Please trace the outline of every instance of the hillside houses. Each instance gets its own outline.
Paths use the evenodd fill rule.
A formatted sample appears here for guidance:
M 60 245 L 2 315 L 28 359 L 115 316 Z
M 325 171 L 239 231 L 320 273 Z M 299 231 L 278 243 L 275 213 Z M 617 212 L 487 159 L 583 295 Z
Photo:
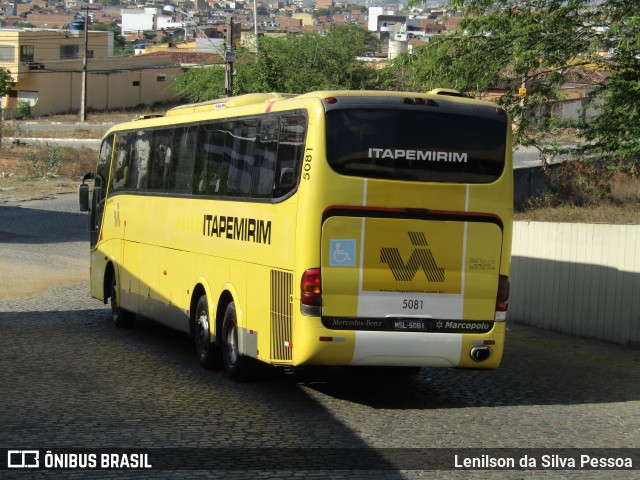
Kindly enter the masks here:
M 3 28 L 20 27 L 66 29 L 86 8 L 93 24 L 99 23 L 109 26 L 128 43 L 136 42 L 136 52 L 153 51 L 155 44 L 168 42 L 175 44 L 180 41 L 186 42 L 205 37 L 214 27 L 223 23 L 225 18 L 232 16 L 239 29 L 236 39 L 241 44 L 255 44 L 255 40 L 242 41 L 241 36 L 267 35 L 287 33 L 322 32 L 335 26 L 358 25 L 376 33 L 385 46 L 384 51 L 409 51 L 413 46 L 456 26 L 456 18 L 444 19 L 434 4 L 431 8 L 426 7 L 419 11 L 405 12 L 401 4 L 367 7 L 363 5 L 327 0 L 258 1 L 255 5 L 258 18 L 254 18 L 254 1 L 214 0 L 173 0 L 174 12 L 168 12 L 158 3 L 153 4 L 142 0 L 120 0 L 119 5 L 105 8 L 95 0 L 86 3 L 78 0 L 32 0 L 26 3 L 8 2 L 0 4 L 0 21 Z M 405 42 L 394 49 L 386 48 L 387 42 Z M 150 48 L 141 48 L 141 43 Z
M 222 64 L 227 43 L 226 20 L 233 17 L 233 47 L 256 48 L 256 36 L 292 34 L 315 32 L 322 35 L 335 26 L 351 25 L 370 30 L 382 40 L 383 52 L 372 52 L 367 61 L 383 61 L 453 27 L 432 11 L 403 12 L 401 5 L 388 5 L 383 8 L 337 2 L 332 0 L 259 1 L 254 5 L 253 1 L 207 0 L 173 0 L 172 8 L 146 4 L 143 0 L 121 0 L 119 5 L 108 8 L 97 2 L 89 3 L 73 0 L 33 0 L 26 3 L 8 2 L 0 4 L 0 65 L 11 72 L 16 82 L 15 88 L 2 102 L 6 116 L 12 116 L 19 101 L 29 101 L 34 115 L 79 111 L 84 49 L 82 32 L 72 26 L 87 15 L 92 26 L 87 47 L 88 108 L 99 109 L 130 107 L 138 104 L 171 101 L 176 98 L 171 87 L 174 78 L 192 65 Z M 103 31 L 92 31 L 100 25 Z

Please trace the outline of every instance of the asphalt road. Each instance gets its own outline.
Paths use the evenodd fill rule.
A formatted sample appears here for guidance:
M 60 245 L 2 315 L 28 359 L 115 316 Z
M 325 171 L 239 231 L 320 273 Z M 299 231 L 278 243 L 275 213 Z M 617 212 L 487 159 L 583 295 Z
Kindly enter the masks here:
M 609 344 L 571 337 L 510 323 L 503 366 L 493 372 L 424 368 L 416 378 L 404 380 L 383 376 L 366 376 L 338 369 L 268 370 L 260 381 L 252 384 L 235 384 L 224 373 L 201 370 L 188 337 L 146 320 L 129 330 L 116 329 L 108 319 L 108 308 L 89 297 L 86 216 L 77 212 L 76 195 L 59 195 L 55 197 L 0 205 L 0 455 L 0 478 L 342 478 L 576 478 L 640 478 L 640 351 Z M 31 471 L 2 470 L 6 448 L 80 451 L 84 449 L 152 449 L 153 471 L 95 470 Z M 532 470 L 465 470 L 455 467 L 455 455 L 504 455 L 518 459 L 527 454 L 541 461 L 542 451 L 563 458 L 582 454 L 633 457 L 635 470 Z M 332 471 L 337 466 L 353 465 L 359 457 L 367 461 L 360 469 Z M 161 470 L 164 461 L 172 469 L 181 456 L 185 470 Z

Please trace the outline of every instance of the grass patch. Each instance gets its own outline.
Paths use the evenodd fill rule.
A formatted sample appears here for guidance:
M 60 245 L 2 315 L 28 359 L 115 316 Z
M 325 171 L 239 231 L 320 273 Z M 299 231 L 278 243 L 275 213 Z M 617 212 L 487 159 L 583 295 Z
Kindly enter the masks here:
M 70 193 L 77 192 L 80 180 L 85 173 L 95 171 L 97 159 L 97 152 L 89 149 L 77 149 L 54 146 L 37 146 L 39 147 L 7 145 L 0 148 L 0 203 L 11 202 L 63 193 Z
M 174 103 L 163 104 L 159 103 L 150 105 L 142 105 L 135 107 L 112 110 L 96 111 L 89 111 L 86 115 L 86 123 L 119 123 L 132 120 L 142 115 L 157 114 L 163 114 L 168 110 L 178 105 Z M 77 113 L 69 114 L 59 114 L 34 118 L 32 120 L 56 122 L 63 122 L 67 123 L 80 121 L 80 115 Z
M 39 146 L 7 145 L 0 148 L 0 181 L 7 179 L 20 180 L 60 177 L 75 180 L 86 173 L 94 170 L 97 159 L 97 152 L 84 148 L 71 148 L 56 146 Z
M 79 114 L 60 114 L 20 120 L 16 119 L 6 120 L 2 123 L 2 137 L 25 138 L 23 137 L 54 138 L 97 139 L 101 139 L 112 125 L 133 120 L 143 115 L 159 114 L 164 115 L 166 111 L 175 106 L 175 104 L 158 104 L 149 106 L 142 106 L 111 111 L 98 111 L 87 113 L 86 122 L 81 124 Z M 69 124 L 74 128 L 61 128 L 58 124 Z M 37 128 L 32 125 L 38 123 Z
M 110 125 L 104 125 L 93 127 L 90 126 L 71 129 L 62 129 L 56 128 L 54 124 L 49 128 L 30 129 L 28 125 L 23 124 L 18 121 L 12 121 L 10 122 L 5 122 L 2 131 L 3 138 L 12 137 L 17 138 L 32 137 L 49 139 L 62 138 L 87 139 L 101 139 L 110 127 Z
M 524 210 L 515 214 L 515 219 L 519 221 L 535 221 L 579 223 L 626 224 L 640 224 L 640 178 L 637 164 L 612 165 L 611 163 L 575 160 L 564 164 L 558 168 L 546 172 L 546 191 L 539 197 L 531 201 Z

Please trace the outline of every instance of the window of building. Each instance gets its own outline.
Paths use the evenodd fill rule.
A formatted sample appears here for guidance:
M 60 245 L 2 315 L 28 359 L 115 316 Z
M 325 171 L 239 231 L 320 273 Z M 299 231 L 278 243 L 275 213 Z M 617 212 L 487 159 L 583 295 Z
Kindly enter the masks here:
M 137 87 L 141 86 L 140 85 L 140 81 L 133 81 L 132 86 Z
M 157 75 L 157 82 L 165 82 L 166 80 L 166 76 L 163 74 L 159 75 Z
M 15 59 L 15 45 L 0 45 L 0 62 L 7 63 L 13 62 Z
M 75 59 L 79 58 L 79 45 L 60 45 L 60 59 Z
M 20 62 L 33 62 L 34 60 L 34 46 L 32 45 L 21 45 L 20 48 Z

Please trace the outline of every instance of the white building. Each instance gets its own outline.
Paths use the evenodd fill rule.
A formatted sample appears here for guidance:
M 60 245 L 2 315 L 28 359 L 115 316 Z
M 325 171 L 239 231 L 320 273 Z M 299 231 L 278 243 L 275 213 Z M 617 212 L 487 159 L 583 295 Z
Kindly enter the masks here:
M 147 7 L 143 10 L 137 9 L 121 9 L 121 15 L 122 19 L 121 34 L 132 33 L 148 30 L 156 30 L 160 28 L 167 27 L 172 20 L 170 16 L 164 15 L 161 8 Z

